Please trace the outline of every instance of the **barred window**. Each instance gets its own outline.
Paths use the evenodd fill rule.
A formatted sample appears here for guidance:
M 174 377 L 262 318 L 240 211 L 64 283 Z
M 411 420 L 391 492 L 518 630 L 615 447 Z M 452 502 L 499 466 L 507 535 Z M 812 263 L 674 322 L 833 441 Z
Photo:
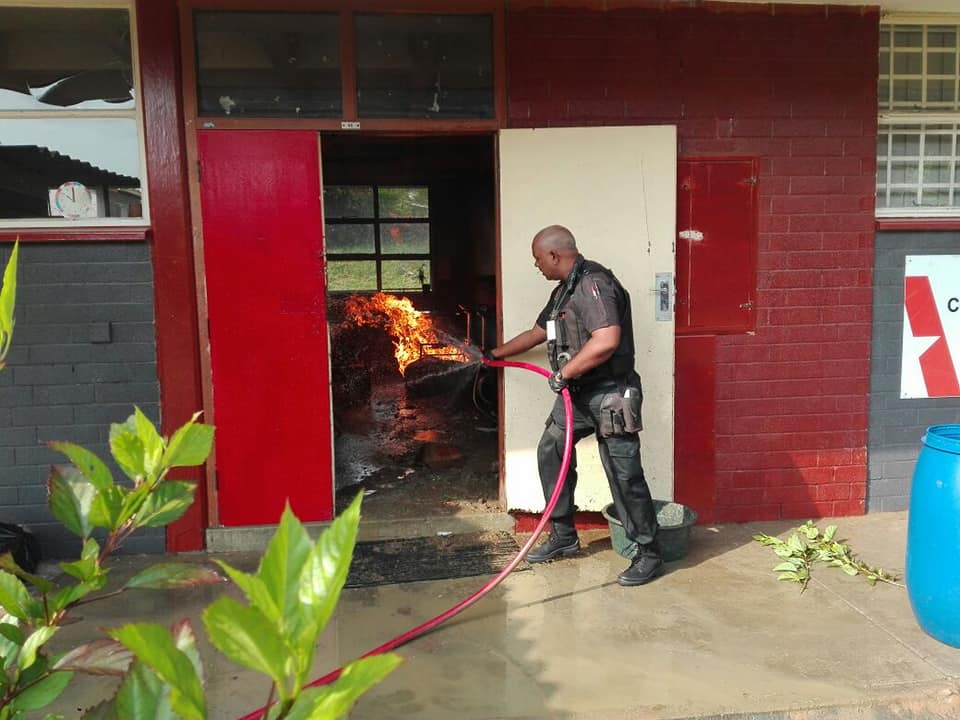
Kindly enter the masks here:
M 960 214 L 960 24 L 913 24 L 892 22 L 881 25 L 878 92 L 879 112 L 877 183 L 877 214 L 881 216 L 939 216 Z
M 430 216 L 428 187 L 330 186 L 324 188 L 325 238 L 328 290 L 332 292 L 420 291 L 430 285 Z

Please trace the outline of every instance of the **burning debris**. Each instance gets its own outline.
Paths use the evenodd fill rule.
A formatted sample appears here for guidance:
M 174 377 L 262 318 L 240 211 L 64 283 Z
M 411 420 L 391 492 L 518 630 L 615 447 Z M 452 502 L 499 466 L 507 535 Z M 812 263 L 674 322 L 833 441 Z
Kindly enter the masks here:
M 440 341 L 440 334 L 429 315 L 416 309 L 408 298 L 378 292 L 371 296 L 356 295 L 346 299 L 342 325 L 383 327 L 392 338 L 399 371 L 401 375 L 405 375 L 407 367 L 412 363 L 427 356 L 441 360 L 465 363 L 468 359 L 462 349 Z

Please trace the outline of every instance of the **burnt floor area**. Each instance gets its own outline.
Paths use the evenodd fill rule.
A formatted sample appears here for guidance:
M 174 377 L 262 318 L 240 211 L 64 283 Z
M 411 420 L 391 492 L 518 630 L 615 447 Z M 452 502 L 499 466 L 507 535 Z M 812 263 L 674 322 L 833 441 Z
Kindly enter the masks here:
M 492 411 L 495 387 L 489 378 L 478 386 L 475 380 L 478 366 L 437 361 L 418 373 L 415 364 L 408 369 L 406 378 L 384 378 L 371 386 L 368 398 L 335 410 L 336 508 L 338 513 L 360 492 L 364 492 L 363 517 L 376 520 L 499 512 L 499 491 L 497 421 Z

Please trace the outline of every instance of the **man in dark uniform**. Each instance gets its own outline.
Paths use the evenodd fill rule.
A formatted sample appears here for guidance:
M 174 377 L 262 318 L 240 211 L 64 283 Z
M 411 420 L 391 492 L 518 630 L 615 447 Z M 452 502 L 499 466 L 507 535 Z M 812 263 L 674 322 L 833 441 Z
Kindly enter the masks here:
M 638 550 L 629 567 L 617 577 L 619 585 L 642 585 L 656 578 L 664 570 L 656 538 L 658 526 L 655 511 L 642 466 L 639 442 L 641 394 L 640 379 L 634 368 L 634 346 L 629 295 L 610 270 L 579 255 L 573 235 L 563 226 L 550 226 L 537 233 L 531 246 L 536 266 L 547 279 L 559 281 L 533 327 L 486 353 L 486 359 L 500 359 L 520 354 L 546 341 L 552 374 L 547 382 L 558 395 L 538 447 L 538 464 L 545 500 L 553 496 L 564 448 L 565 409 L 559 394 L 566 386 L 570 391 L 574 409 L 573 428 L 574 443 L 593 433 L 597 437 L 601 461 L 607 477 L 616 511 L 628 538 L 637 543 Z M 527 560 L 534 563 L 577 555 L 580 545 L 574 522 L 574 494 L 577 482 L 576 454 L 574 449 L 565 486 L 551 516 L 552 528 L 549 539 L 528 553 Z

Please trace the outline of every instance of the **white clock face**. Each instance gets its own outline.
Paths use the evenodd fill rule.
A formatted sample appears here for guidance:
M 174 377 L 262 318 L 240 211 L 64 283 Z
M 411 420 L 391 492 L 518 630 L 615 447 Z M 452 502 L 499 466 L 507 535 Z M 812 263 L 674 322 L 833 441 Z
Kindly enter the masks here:
M 95 199 L 92 192 L 81 183 L 74 181 L 68 181 L 59 186 L 54 194 L 54 203 L 55 207 L 63 217 L 70 219 L 96 216 Z

